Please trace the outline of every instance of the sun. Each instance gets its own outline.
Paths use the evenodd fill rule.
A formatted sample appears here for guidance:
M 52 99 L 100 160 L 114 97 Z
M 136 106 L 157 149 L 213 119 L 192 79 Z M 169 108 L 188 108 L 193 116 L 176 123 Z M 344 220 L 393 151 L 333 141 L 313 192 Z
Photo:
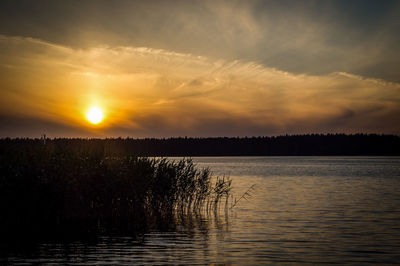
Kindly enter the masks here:
M 86 117 L 89 122 L 93 124 L 98 124 L 101 122 L 102 122 L 104 115 L 103 116 L 103 112 L 99 107 L 95 107 L 95 106 L 89 109 L 86 114 Z

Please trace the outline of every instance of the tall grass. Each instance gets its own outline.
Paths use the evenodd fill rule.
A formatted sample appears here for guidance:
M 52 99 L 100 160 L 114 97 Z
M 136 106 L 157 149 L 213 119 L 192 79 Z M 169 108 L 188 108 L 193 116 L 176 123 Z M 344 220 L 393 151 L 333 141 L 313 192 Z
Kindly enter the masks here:
M 38 235 L 49 234 L 134 233 L 144 231 L 156 220 L 168 220 L 177 213 L 182 214 L 196 212 L 216 211 L 228 198 L 232 182 L 226 178 L 213 178 L 209 169 L 198 169 L 191 159 L 173 160 L 139 157 L 129 154 L 119 154 L 106 151 L 100 147 L 80 149 L 60 143 L 41 145 L 36 142 L 27 142 L 23 145 L 2 141 L 0 147 L 0 234 L 7 234 Z

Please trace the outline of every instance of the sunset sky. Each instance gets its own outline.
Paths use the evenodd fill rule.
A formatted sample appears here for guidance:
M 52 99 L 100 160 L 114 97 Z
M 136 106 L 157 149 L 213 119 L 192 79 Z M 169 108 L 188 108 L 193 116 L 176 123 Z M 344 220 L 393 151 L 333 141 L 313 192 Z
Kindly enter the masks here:
M 318 1 L 177 1 L 118 1 L 114 0 L 72 1 L 47 0 L 15 1 L 0 1 L 0 137 L 40 137 L 44 132 L 50 137 L 157 137 L 256 136 L 313 133 L 377 133 L 400 134 L 400 1 Z M 99 124 L 91 124 L 87 119 L 87 111 L 94 106 L 101 109 L 104 117 Z

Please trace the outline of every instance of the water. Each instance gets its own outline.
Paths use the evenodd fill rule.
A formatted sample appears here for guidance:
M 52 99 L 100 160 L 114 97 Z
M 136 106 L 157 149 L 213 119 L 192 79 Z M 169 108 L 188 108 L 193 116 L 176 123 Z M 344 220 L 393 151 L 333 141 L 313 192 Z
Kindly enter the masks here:
M 261 263 L 298 264 L 378 264 L 397 264 L 400 260 L 400 157 L 209 157 L 205 158 L 193 158 L 199 167 L 210 167 L 216 175 L 229 175 L 233 181 L 233 193 L 238 199 L 253 183 L 256 187 L 248 201 L 243 200 L 228 214 L 212 215 L 205 217 L 186 217 L 175 227 L 168 229 L 151 231 L 140 239 L 103 237 L 91 244 L 86 242 L 58 243 L 43 243 L 35 246 L 27 251 L 16 250 L 3 252 L 0 264 L 25 265 L 35 264 L 48 265 L 68 264 L 72 265 L 149 264 L 257 264 Z

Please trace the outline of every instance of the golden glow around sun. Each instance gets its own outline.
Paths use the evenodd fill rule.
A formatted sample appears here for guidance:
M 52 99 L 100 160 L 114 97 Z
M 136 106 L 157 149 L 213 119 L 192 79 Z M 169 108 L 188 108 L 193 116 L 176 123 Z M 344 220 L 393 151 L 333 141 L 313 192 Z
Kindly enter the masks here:
M 93 124 L 98 124 L 101 122 L 102 122 L 104 115 L 103 116 L 103 111 L 98 107 L 91 107 L 88 111 L 87 110 L 86 117 L 89 122 Z

